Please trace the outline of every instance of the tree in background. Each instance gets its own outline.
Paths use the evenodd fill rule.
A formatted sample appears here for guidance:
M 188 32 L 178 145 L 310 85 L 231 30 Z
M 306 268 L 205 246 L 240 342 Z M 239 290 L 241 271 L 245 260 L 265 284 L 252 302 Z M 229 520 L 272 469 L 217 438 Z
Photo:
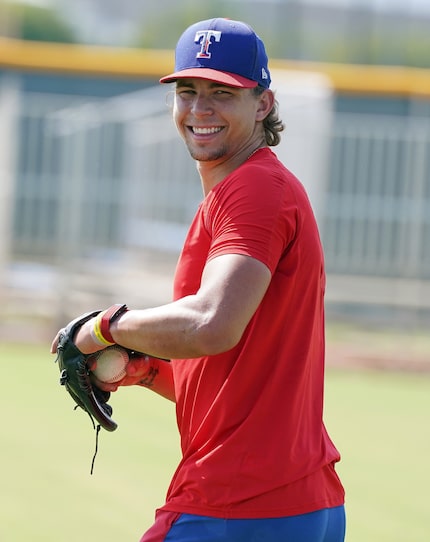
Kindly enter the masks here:
M 67 22 L 63 20 L 57 10 L 23 3 L 8 3 L 3 6 L 2 11 L 7 14 L 8 24 L 8 28 L 2 28 L 0 25 L 0 35 L 1 33 L 25 40 L 67 43 L 75 43 L 78 41 L 72 28 Z

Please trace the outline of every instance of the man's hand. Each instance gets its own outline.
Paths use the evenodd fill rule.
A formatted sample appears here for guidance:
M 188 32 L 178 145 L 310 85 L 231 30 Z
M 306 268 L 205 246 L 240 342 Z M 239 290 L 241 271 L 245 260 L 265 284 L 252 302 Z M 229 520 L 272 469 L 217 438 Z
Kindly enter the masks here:
M 97 379 L 92 371 L 94 371 L 96 367 L 96 360 L 89 361 L 88 367 L 91 372 L 91 381 L 99 388 L 108 392 L 116 392 L 120 386 L 124 386 L 141 385 L 149 387 L 151 379 L 153 380 L 158 373 L 157 369 L 154 365 L 155 359 L 140 353 L 132 353 L 128 362 L 125 368 L 126 374 L 121 380 L 113 383 L 108 383 L 102 382 Z
M 95 342 L 91 333 L 92 328 L 93 329 L 96 318 L 94 317 L 89 320 L 82 325 L 76 332 L 74 339 L 74 343 L 79 350 L 84 354 L 88 355 L 99 351 L 107 347 Z M 65 328 L 59 330 L 52 342 L 50 351 L 53 355 L 57 352 L 58 342 L 60 334 L 64 331 Z

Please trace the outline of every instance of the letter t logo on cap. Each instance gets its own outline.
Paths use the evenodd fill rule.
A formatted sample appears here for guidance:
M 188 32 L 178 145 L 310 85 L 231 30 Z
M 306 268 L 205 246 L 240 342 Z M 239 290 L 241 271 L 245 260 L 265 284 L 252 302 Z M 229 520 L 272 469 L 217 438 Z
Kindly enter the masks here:
M 211 37 L 215 38 L 215 41 L 218 42 L 221 40 L 221 36 L 222 32 L 213 30 L 205 30 L 203 31 L 197 31 L 195 37 L 195 43 L 201 43 L 201 50 L 197 53 L 196 58 L 211 58 L 211 53 L 209 52 L 209 48 L 211 44 Z

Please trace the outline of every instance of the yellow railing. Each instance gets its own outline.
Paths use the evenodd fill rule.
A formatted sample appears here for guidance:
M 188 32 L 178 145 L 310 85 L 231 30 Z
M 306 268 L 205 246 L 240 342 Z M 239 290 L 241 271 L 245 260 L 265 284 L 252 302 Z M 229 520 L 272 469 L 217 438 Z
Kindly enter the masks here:
M 129 49 L 24 41 L 0 37 L 0 69 L 8 68 L 12 70 L 68 73 L 107 76 L 133 79 L 148 78 L 157 78 L 173 70 L 173 51 L 167 50 Z M 411 96 L 430 97 L 430 70 L 398 66 L 375 66 L 310 62 L 274 59 L 270 63 L 271 67 L 293 70 L 314 71 L 328 75 L 337 93 L 370 94 L 368 95 Z

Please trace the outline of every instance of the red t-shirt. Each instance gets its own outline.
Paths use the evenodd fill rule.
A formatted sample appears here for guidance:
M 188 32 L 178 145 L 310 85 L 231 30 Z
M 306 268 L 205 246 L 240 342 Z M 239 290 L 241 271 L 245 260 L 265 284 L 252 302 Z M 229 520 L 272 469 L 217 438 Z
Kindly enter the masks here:
M 260 150 L 214 188 L 201 204 L 191 226 L 180 257 L 175 277 L 175 299 L 194 293 L 198 290 L 204 265 L 210 259 L 223 254 L 244 254 L 258 259 L 271 270 L 272 279 L 265 296 L 236 347 L 222 354 L 194 359 L 172 360 L 177 401 L 177 417 L 183 457 L 171 482 L 164 510 L 227 518 L 256 518 L 294 515 L 343 504 L 344 491 L 333 467 L 340 458 L 323 425 L 324 333 L 324 298 L 325 280 L 323 254 L 314 216 L 302 185 L 279 161 L 269 148 Z

